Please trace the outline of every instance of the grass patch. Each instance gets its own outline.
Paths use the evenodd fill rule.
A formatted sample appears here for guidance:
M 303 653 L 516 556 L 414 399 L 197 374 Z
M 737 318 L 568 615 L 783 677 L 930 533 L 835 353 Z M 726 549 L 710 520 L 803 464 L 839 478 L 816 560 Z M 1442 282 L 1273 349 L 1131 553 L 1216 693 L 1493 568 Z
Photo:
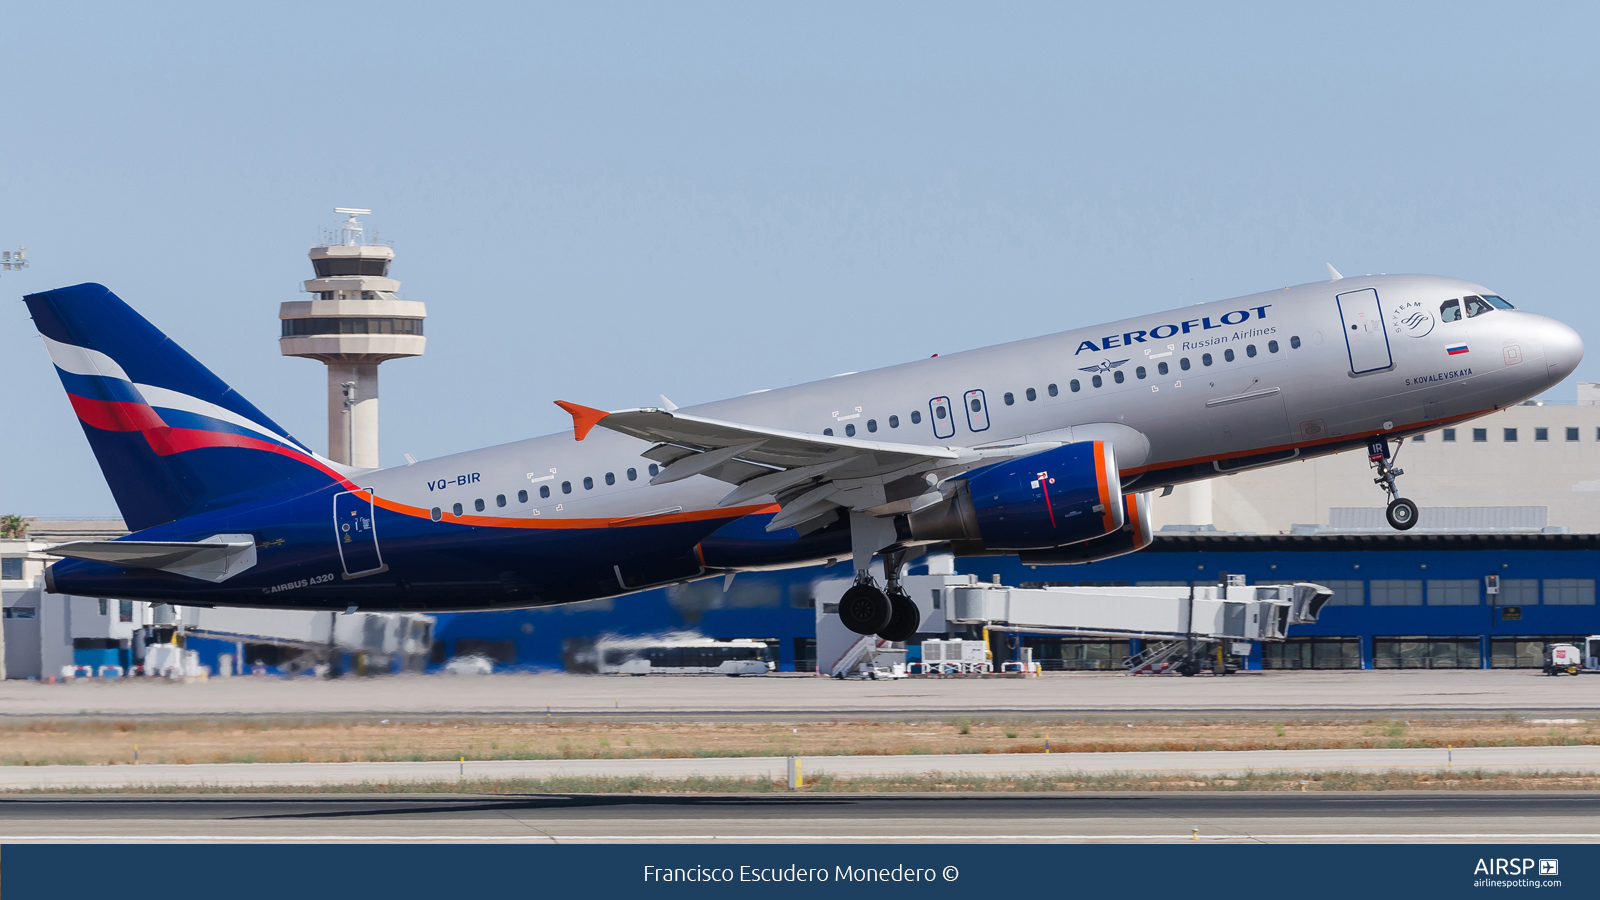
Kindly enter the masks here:
M 656 778 L 650 777 L 556 777 L 540 779 L 468 779 L 435 781 L 359 782 L 339 785 L 207 786 L 156 785 L 115 788 L 38 788 L 0 792 L 13 795 L 66 794 L 170 795 L 207 794 L 265 795 L 362 794 L 465 794 L 484 795 L 587 794 L 914 793 L 1241 792 L 1327 791 L 1366 792 L 1399 790 L 1414 791 L 1600 791 L 1600 776 L 1585 773 L 1549 772 L 1529 774 L 1457 769 L 1428 772 L 1397 771 L 1382 773 L 1355 772 L 1263 773 L 1232 777 L 1180 775 L 1071 775 L 995 776 L 944 774 L 846 777 L 819 775 L 797 791 L 790 791 L 782 780 L 723 777 Z

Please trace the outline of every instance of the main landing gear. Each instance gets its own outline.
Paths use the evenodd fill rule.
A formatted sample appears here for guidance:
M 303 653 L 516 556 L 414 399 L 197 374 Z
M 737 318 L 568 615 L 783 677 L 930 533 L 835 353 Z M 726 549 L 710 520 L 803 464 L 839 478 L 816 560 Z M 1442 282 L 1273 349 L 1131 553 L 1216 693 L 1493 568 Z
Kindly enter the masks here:
M 1386 516 L 1389 525 L 1396 530 L 1408 530 L 1416 525 L 1418 517 L 1418 509 L 1415 503 L 1409 499 L 1400 497 L 1396 481 L 1397 477 L 1404 474 L 1403 470 L 1393 466 L 1404 438 L 1398 442 L 1392 456 L 1386 439 L 1380 438 L 1369 443 L 1369 463 L 1379 473 L 1373 482 L 1379 485 L 1391 499 L 1387 507 Z
M 884 640 L 895 642 L 906 640 L 915 634 L 920 624 L 920 611 L 901 585 L 900 574 L 905 556 L 905 550 L 883 551 L 887 584 L 885 589 L 879 589 L 869 572 L 863 569 L 857 571 L 855 584 L 845 592 L 839 604 L 840 621 L 852 632 L 864 635 L 875 634 Z

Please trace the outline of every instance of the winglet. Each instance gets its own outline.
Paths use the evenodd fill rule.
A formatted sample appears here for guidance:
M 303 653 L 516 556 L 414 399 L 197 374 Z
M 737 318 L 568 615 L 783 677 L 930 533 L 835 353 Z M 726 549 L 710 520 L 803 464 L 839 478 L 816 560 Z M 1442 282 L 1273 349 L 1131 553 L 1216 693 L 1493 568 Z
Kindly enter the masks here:
M 582 441 L 597 423 L 610 414 L 606 411 L 595 409 L 564 401 L 554 401 L 556 405 L 572 415 L 574 422 L 574 433 L 576 441 Z
M 1344 276 L 1329 263 L 1325 263 L 1325 264 L 1330 276 L 1329 280 L 1330 282 L 1342 280 Z

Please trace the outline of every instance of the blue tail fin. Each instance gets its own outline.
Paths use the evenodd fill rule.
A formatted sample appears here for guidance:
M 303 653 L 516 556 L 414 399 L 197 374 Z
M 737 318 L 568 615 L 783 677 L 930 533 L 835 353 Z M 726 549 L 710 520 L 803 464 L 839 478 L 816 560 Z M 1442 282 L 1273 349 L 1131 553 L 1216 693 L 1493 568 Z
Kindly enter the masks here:
M 340 475 L 106 288 L 91 283 L 30 295 L 24 298 L 128 527 L 136 531 L 191 515 L 275 495 L 315 490 L 341 479 Z

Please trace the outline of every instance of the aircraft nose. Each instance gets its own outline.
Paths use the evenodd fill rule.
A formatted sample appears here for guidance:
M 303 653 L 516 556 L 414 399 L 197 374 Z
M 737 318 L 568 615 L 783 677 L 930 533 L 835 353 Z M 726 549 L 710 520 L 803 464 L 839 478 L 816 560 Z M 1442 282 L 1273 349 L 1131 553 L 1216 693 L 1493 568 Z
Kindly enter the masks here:
M 1554 386 L 1563 380 L 1575 370 L 1583 358 L 1584 348 L 1581 338 L 1574 329 L 1553 319 L 1546 318 L 1540 329 L 1550 386 Z

